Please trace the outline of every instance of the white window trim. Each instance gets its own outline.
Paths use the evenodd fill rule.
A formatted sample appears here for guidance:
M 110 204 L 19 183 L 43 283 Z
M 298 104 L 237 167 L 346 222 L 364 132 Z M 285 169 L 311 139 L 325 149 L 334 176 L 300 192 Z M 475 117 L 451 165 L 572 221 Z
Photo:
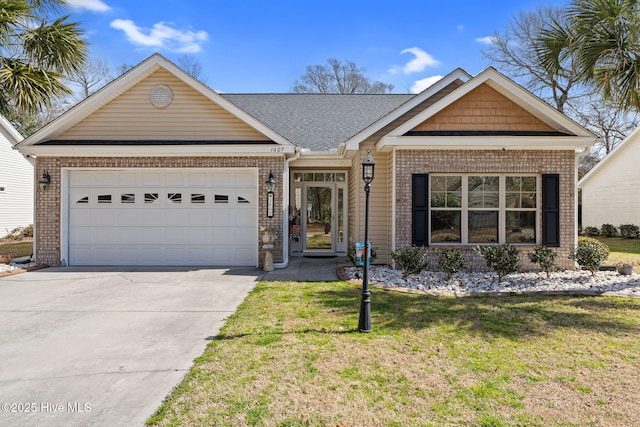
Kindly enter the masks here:
M 504 173 L 500 174 L 492 173 L 429 173 L 429 190 L 428 239 L 430 246 L 471 245 L 489 245 L 502 244 L 506 243 L 506 211 L 528 212 L 535 211 L 535 242 L 513 243 L 508 244 L 526 246 L 539 245 L 541 240 L 541 228 L 540 224 L 541 206 L 541 178 L 539 174 L 525 173 Z M 469 209 L 468 204 L 468 176 L 497 176 L 499 180 L 498 233 L 498 243 L 469 243 L 468 238 L 468 211 L 495 211 L 497 208 L 475 208 Z M 462 193 L 461 195 L 462 207 L 458 209 L 454 208 L 435 208 L 431 206 L 432 178 L 443 176 L 458 176 L 462 177 Z M 536 177 L 536 208 L 506 208 L 506 177 L 515 177 Z M 461 242 L 431 242 L 431 213 L 434 211 L 455 211 L 461 211 L 460 228 L 461 226 Z

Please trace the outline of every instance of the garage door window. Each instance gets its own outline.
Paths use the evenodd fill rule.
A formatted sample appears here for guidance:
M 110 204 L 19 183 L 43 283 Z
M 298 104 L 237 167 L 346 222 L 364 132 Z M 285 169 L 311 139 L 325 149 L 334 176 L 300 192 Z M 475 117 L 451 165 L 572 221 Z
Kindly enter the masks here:
M 156 203 L 158 200 L 158 193 L 145 193 L 145 203 Z
M 191 203 L 196 204 L 201 204 L 205 203 L 205 195 L 203 194 L 198 194 L 200 193 L 196 194 L 191 194 Z
M 98 203 L 101 204 L 106 203 L 110 204 L 112 200 L 112 196 L 110 195 L 98 195 Z
M 168 199 L 173 203 L 181 203 L 182 199 L 182 194 L 180 193 L 169 193 L 168 195 Z
M 214 194 L 214 203 L 229 203 L 229 196 L 227 195 L 220 195 L 216 194 L 215 196 Z
M 76 203 L 79 204 L 88 204 L 89 202 L 89 198 L 88 196 L 84 196 L 79 199 L 78 199 Z
M 136 203 L 135 202 L 135 194 L 131 193 L 126 193 L 128 194 L 122 194 L 121 197 L 121 203 L 126 204 Z

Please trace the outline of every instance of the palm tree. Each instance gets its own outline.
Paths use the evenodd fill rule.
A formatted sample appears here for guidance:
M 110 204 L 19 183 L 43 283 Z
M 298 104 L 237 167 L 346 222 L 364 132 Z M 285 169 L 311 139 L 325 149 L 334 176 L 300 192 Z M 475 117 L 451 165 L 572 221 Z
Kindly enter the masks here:
M 542 62 L 559 73 L 562 69 L 562 65 L 568 58 L 572 58 L 577 66 L 579 78 L 584 82 L 591 85 L 607 99 L 616 102 L 625 110 L 640 110 L 640 3 L 636 0 L 574 0 L 567 9 L 563 20 L 551 20 L 547 26 L 541 30 L 540 43 L 537 52 Z
M 67 4 L 65 0 L 0 0 L 0 113 L 12 116 L 17 112 L 31 114 L 35 114 L 54 99 L 71 93 L 63 82 L 64 77 L 81 68 L 86 59 L 86 45 L 82 37 L 82 32 L 77 23 L 67 22 L 68 16 L 50 19 Z

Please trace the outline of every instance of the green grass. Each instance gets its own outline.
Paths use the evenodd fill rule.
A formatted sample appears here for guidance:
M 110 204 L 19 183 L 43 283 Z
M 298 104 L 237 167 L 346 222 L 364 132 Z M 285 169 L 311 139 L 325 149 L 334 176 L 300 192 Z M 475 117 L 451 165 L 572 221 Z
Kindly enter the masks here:
M 640 300 L 619 298 L 519 296 L 452 298 L 372 290 L 372 333 L 357 333 L 360 287 L 345 283 L 261 282 L 239 307 L 184 380 L 167 399 L 147 424 L 158 425 L 246 426 L 503 426 L 636 425 L 640 406 L 637 383 L 640 372 Z
M 4 241 L 0 243 L 0 254 L 6 254 L 10 255 L 15 258 L 19 257 L 30 256 L 33 251 L 33 241 Z
M 608 258 L 603 265 L 614 265 L 619 262 L 630 261 L 634 262 L 638 264 L 634 269 L 636 273 L 640 273 L 640 239 L 628 239 L 620 237 L 613 237 L 611 238 L 599 236 L 596 239 L 607 245 L 610 249 L 610 253 Z

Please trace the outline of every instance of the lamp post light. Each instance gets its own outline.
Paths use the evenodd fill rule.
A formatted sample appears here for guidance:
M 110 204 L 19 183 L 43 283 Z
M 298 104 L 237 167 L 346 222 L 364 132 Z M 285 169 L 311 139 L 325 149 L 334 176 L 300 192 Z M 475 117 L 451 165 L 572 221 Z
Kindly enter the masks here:
M 272 171 L 270 171 L 268 178 L 265 184 L 267 191 L 267 217 L 271 219 L 274 215 L 274 192 L 276 181 L 273 175 Z
M 370 293 L 368 285 L 369 249 L 369 238 L 368 234 L 369 224 L 369 199 L 371 186 L 374 176 L 375 163 L 371 155 L 369 150 L 366 157 L 362 163 L 362 177 L 365 184 L 365 192 L 366 196 L 365 209 L 364 247 L 364 253 L 363 276 L 361 304 L 360 308 L 358 332 L 371 332 L 371 326 Z

